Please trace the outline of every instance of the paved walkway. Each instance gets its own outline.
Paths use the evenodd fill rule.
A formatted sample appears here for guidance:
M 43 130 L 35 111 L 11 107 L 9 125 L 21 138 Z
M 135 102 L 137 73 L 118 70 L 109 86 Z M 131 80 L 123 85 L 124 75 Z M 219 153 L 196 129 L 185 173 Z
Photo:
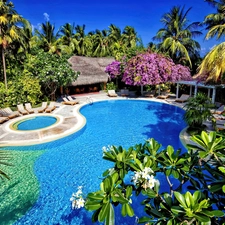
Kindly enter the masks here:
M 105 92 L 99 93 L 76 95 L 76 100 L 78 100 L 79 104 L 72 106 L 57 103 L 57 108 L 49 115 L 55 115 L 58 119 L 57 123 L 47 128 L 31 131 L 21 131 L 15 130 L 11 128 L 14 123 L 22 119 L 25 119 L 31 117 L 38 116 L 44 114 L 32 114 L 25 116 L 18 117 L 9 121 L 5 123 L 0 126 L 0 146 L 12 146 L 37 144 L 52 141 L 64 137 L 73 133 L 79 130 L 85 125 L 86 121 L 85 119 L 79 112 L 80 107 L 86 104 L 90 104 L 93 102 L 103 100 L 111 99 L 114 97 L 108 97 Z M 164 103 L 176 105 L 180 107 L 184 106 L 180 103 L 175 103 L 173 99 L 162 100 L 154 98 L 143 98 L 139 97 L 139 99 L 164 102 Z M 113 99 L 137 99 L 131 92 L 130 97 L 121 97 L 119 96 Z M 44 113 L 45 116 L 50 114 Z

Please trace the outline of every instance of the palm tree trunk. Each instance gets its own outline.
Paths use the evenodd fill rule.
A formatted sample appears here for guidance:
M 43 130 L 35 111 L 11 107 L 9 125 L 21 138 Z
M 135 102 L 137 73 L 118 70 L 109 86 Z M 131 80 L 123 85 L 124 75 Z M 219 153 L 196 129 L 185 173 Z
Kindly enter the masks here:
M 6 90 L 8 90 L 7 83 L 6 69 L 5 58 L 4 50 L 2 47 L 2 56 L 3 70 L 4 76 L 5 86 Z

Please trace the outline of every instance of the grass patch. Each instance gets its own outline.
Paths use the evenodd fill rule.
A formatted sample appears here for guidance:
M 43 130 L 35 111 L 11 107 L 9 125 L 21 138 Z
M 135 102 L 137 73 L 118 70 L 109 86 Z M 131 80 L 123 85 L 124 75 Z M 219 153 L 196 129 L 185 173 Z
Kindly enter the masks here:
M 33 170 L 35 160 L 44 152 L 42 151 L 9 151 L 11 159 L 8 162 L 14 165 L 12 166 L 8 166 L 0 165 L 1 169 L 9 176 L 10 180 L 4 178 L 0 180 L 0 217 L 1 225 L 5 225 L 12 224 L 25 214 L 28 209 L 30 209 L 37 199 L 39 194 L 39 184 L 37 179 L 34 173 L 34 168 Z

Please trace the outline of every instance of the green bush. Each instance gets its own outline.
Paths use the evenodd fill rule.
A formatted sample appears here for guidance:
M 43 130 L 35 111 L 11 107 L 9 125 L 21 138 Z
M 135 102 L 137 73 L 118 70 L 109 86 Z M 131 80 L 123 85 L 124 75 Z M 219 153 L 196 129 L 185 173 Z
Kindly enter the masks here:
M 194 144 L 187 145 L 188 150 L 183 154 L 179 148 L 176 152 L 173 147 L 169 145 L 165 149 L 161 149 L 162 146 L 156 140 L 152 139 L 147 140 L 144 144 L 139 144 L 131 147 L 127 150 L 120 147 L 113 146 L 103 148 L 103 159 L 113 162 L 114 166 L 103 173 L 103 178 L 100 186 L 100 190 L 88 194 L 84 205 L 83 198 L 72 202 L 77 209 L 82 206 L 77 204 L 82 199 L 82 204 L 87 210 L 94 211 L 92 218 L 92 222 L 105 221 L 105 225 L 112 225 L 117 224 L 114 212 L 114 208 L 121 204 L 121 215 L 131 217 L 136 216 L 135 211 L 137 205 L 132 205 L 132 198 L 141 195 L 143 200 L 139 205 L 143 205 L 143 209 L 148 216 L 137 219 L 139 223 L 159 225 L 205 225 L 212 224 L 221 225 L 225 223 L 224 211 L 225 203 L 225 156 L 224 152 L 225 144 L 225 137 L 217 136 L 216 132 L 207 133 L 203 131 L 200 135 L 193 136 L 191 139 Z M 161 178 L 161 182 L 168 184 L 168 190 L 161 190 L 159 180 L 157 180 L 158 174 Z

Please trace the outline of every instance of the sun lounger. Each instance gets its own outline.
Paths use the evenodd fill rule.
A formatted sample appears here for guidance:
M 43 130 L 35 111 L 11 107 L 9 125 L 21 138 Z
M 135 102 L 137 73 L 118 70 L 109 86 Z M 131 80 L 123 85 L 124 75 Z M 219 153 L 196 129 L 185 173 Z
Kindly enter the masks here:
M 35 110 L 39 113 L 43 113 L 47 108 L 47 102 L 42 102 L 42 105 L 39 107 L 35 108 Z
M 179 97 L 181 98 L 177 98 L 173 101 L 181 103 L 188 101 L 188 100 L 190 96 L 191 95 L 183 94 Z
M 158 99 L 167 99 L 169 97 L 168 93 L 162 93 L 162 94 L 157 96 Z
M 22 115 L 26 115 L 29 114 L 27 110 L 25 110 L 24 106 L 22 104 L 18 104 L 20 105 L 17 105 L 17 108 L 20 114 L 21 113 Z
M 55 102 L 50 102 L 50 103 L 46 110 L 44 111 L 47 113 L 51 113 L 54 109 L 55 111 L 56 105 L 55 107 Z
M 144 94 L 144 97 L 153 98 L 155 95 L 155 90 L 151 91 L 149 91 Z
M 9 118 L 4 116 L 0 116 L 0 124 L 1 124 L 9 120 Z
M 0 110 L 0 114 L 5 117 L 9 117 L 7 118 L 12 119 L 21 115 L 19 113 L 18 111 L 12 111 L 10 107 L 8 107 Z
M 121 96 L 125 97 L 129 96 L 129 90 L 127 89 L 121 89 Z
M 111 97 L 117 97 L 118 96 L 115 91 L 116 90 L 108 90 L 108 96 Z
M 75 102 L 80 103 L 74 99 L 70 96 L 67 96 L 67 99 L 72 102 L 74 101 Z
M 221 114 L 225 112 L 225 106 L 223 105 L 222 105 L 217 109 L 211 110 L 210 109 L 211 113 L 217 114 Z
M 25 103 L 25 108 L 29 113 L 30 114 L 34 113 L 34 109 L 32 107 L 30 103 Z
M 63 99 L 63 102 L 62 103 L 66 105 L 73 105 L 78 104 L 78 101 L 70 101 L 65 97 L 61 98 Z

